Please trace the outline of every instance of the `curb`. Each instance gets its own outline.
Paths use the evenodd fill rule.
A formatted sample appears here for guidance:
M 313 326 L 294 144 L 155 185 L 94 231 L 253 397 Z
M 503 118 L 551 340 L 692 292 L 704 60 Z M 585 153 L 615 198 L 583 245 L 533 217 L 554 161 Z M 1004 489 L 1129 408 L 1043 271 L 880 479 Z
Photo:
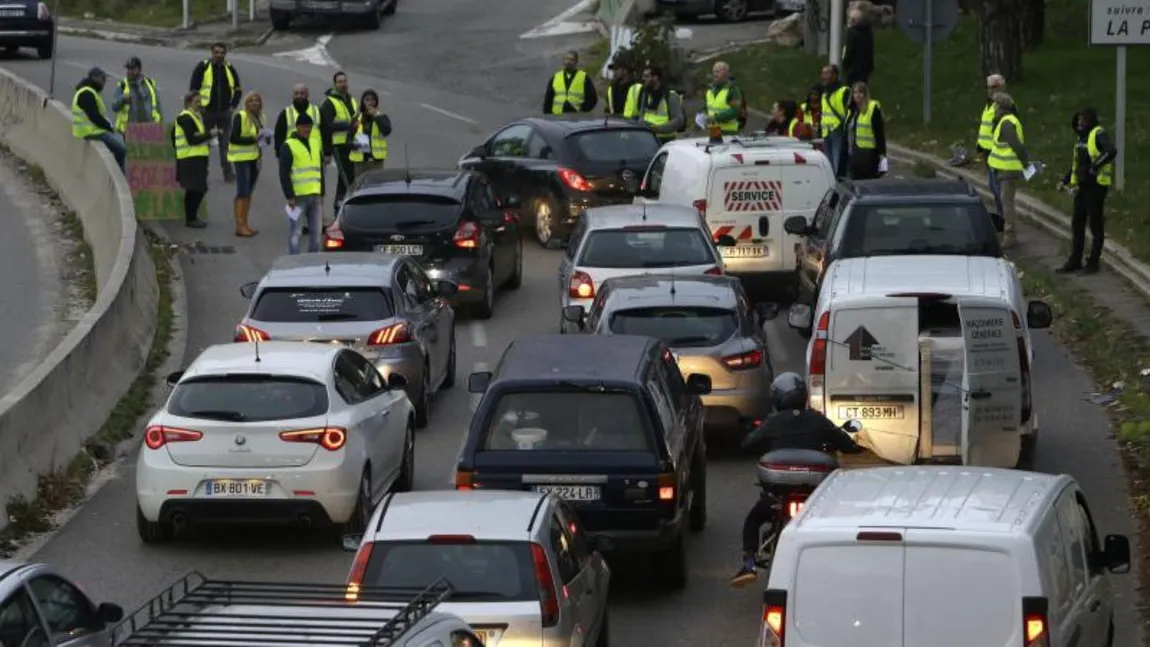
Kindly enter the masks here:
M 275 30 L 274 26 L 269 27 L 256 38 L 255 42 L 257 46 L 264 45 L 270 37 L 274 34 Z
M 86 37 L 95 36 L 105 40 L 120 42 L 135 43 L 141 43 L 148 41 L 161 40 L 160 36 L 145 36 L 120 32 L 99 30 L 64 26 L 58 26 L 57 31 L 62 34 L 80 37 Z

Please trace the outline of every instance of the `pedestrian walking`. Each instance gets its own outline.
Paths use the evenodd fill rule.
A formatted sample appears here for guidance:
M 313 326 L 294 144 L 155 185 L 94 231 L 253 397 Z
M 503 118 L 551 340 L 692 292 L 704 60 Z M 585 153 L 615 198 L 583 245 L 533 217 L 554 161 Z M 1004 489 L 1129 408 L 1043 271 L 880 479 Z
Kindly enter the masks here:
M 992 137 L 992 146 L 988 159 L 988 164 L 997 174 L 1000 186 L 1003 211 L 1001 213 L 1004 223 L 1002 242 L 1003 248 L 1012 248 L 1017 242 L 1015 231 L 1016 219 L 1016 193 L 1019 182 L 1035 173 L 1026 149 L 1023 126 L 1017 115 L 1013 99 L 1007 93 L 999 93 L 994 96 L 996 115 L 996 122 Z
M 219 128 L 207 129 L 202 116 L 202 104 L 199 93 L 193 91 L 186 94 L 184 98 L 184 109 L 176 118 L 171 134 L 171 140 L 175 150 L 176 162 L 176 180 L 184 190 L 185 226 L 198 229 L 206 227 L 206 223 L 198 217 L 198 213 L 208 190 L 208 178 L 210 155 L 209 140 L 220 135 Z
M 288 254 L 300 254 L 301 234 L 304 223 L 308 224 L 308 252 L 320 252 L 320 232 L 324 193 L 323 154 L 322 145 L 317 145 L 312 135 L 314 123 L 309 114 L 303 113 L 295 120 L 295 133 L 289 136 L 281 150 L 279 160 L 279 179 L 288 206 Z
M 846 118 L 847 106 L 850 100 L 850 89 L 839 81 L 839 68 L 835 65 L 828 65 L 821 68 L 820 79 L 822 84 L 820 133 L 824 140 L 824 150 L 837 177 L 843 177 L 845 173 L 845 150 L 846 146 L 844 124 Z
M 72 133 L 74 137 L 103 143 L 112 155 L 122 171 L 126 173 L 126 164 L 127 148 L 121 136 L 114 131 L 114 127 L 105 116 L 105 106 L 102 95 L 107 79 L 106 73 L 100 67 L 93 67 L 76 86 L 71 105 L 72 119 Z
M 569 51 L 565 54 L 563 68 L 555 73 L 545 91 L 542 112 L 554 115 L 591 112 L 598 103 L 597 91 L 586 72 L 578 67 L 579 55 L 574 51 Z
M 643 72 L 644 84 L 638 99 L 639 118 L 649 126 L 661 143 L 674 140 L 679 132 L 685 128 L 685 114 L 683 110 L 681 97 L 675 92 L 666 88 L 663 84 L 663 73 L 660 67 L 648 66 Z
M 263 112 L 262 96 L 257 92 L 253 91 L 248 93 L 244 100 L 243 109 L 237 112 L 230 127 L 228 161 L 232 164 L 237 176 L 236 195 L 234 201 L 235 235 L 239 237 L 250 237 L 260 233 L 248 225 L 253 192 L 260 173 L 262 160 L 262 148 L 271 144 L 272 132 L 266 125 L 266 117 Z
M 738 133 L 741 128 L 739 119 L 744 104 L 742 91 L 732 78 L 729 64 L 723 61 L 718 61 L 713 64 L 712 71 L 712 82 L 705 94 L 705 114 L 708 125 L 717 125 L 723 135 L 732 135 Z
M 852 87 L 859 82 L 868 83 L 870 74 L 874 71 L 874 33 L 867 14 L 862 8 L 856 6 L 849 11 L 845 41 L 842 52 L 841 62 L 845 77 L 846 85 Z
M 371 89 L 366 89 L 360 97 L 361 115 L 352 139 L 353 145 L 349 158 L 354 166 L 353 178 L 371 169 L 383 168 L 388 155 L 388 144 L 387 137 L 392 133 L 392 126 L 389 116 L 380 109 L 378 93 Z
M 337 173 L 332 212 L 337 214 L 354 173 L 354 169 L 349 158 L 351 147 L 348 140 L 351 133 L 356 129 L 359 116 L 359 103 L 350 93 L 347 74 L 341 71 L 333 74 L 333 87 L 325 93 L 325 100 L 320 107 L 320 118 L 319 127 L 323 145 L 324 164 L 334 161 Z
M 1096 109 L 1087 107 L 1074 116 L 1073 124 L 1077 137 L 1073 151 L 1071 168 L 1063 177 L 1058 188 L 1063 191 L 1068 187 L 1075 190 L 1072 223 L 1072 243 L 1070 255 L 1066 262 L 1055 271 L 1062 273 L 1081 271 L 1084 275 L 1099 272 L 1101 255 L 1104 247 L 1104 206 L 1108 191 L 1113 181 L 1113 162 L 1117 151 L 1108 133 L 1100 126 Z M 1085 264 L 1082 263 L 1087 225 L 1091 235 L 1091 248 Z
M 879 177 L 887 171 L 885 127 L 881 104 L 872 98 L 866 83 L 858 82 L 852 86 L 852 98 L 846 123 L 847 141 L 847 164 L 850 178 L 855 180 L 874 179 Z
M 976 147 L 982 157 L 988 159 L 994 144 L 993 136 L 996 123 L 996 107 L 993 98 L 995 94 L 1006 92 L 1006 80 L 1001 74 L 993 74 L 986 77 L 987 99 L 980 116 Z M 988 165 L 988 187 L 994 199 L 997 213 L 1003 213 L 1002 199 L 998 176 L 994 169 Z
M 211 45 L 211 57 L 197 64 L 192 73 L 189 87 L 190 91 L 196 92 L 200 98 L 204 124 L 209 131 L 214 130 L 219 133 L 215 138 L 219 148 L 219 158 L 225 182 L 235 182 L 234 171 L 227 159 L 229 140 L 229 129 L 233 120 L 233 113 L 238 107 L 242 98 L 242 88 L 240 78 L 234 67 L 227 59 L 227 45 L 221 42 L 217 42 Z
M 644 84 L 633 79 L 631 73 L 630 66 L 625 62 L 617 60 L 608 66 L 613 76 L 611 81 L 607 88 L 606 95 L 605 111 L 607 115 L 619 117 L 625 119 L 638 119 L 638 99 Z
M 142 60 L 134 55 L 125 62 L 125 76 L 114 88 L 111 110 L 116 116 L 115 123 L 115 131 L 123 136 L 126 132 L 128 123 L 159 123 L 163 121 L 161 105 L 155 81 L 142 73 Z

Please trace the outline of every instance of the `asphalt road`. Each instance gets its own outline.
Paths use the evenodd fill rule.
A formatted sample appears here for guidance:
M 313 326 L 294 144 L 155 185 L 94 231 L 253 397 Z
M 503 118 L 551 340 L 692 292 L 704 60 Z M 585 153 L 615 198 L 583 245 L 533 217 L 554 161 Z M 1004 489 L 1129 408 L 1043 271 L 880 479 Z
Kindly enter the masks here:
M 398 15 L 379 32 L 335 36 L 328 53 L 350 72 L 354 92 L 369 85 L 386 92 L 382 100 L 396 127 L 391 149 L 396 160 L 406 144 L 415 166 L 448 166 L 502 122 L 538 110 L 538 96 L 559 53 L 587 36 L 521 40 L 517 36 L 565 9 L 551 0 L 535 6 L 512 4 L 511 0 L 427 0 L 421 4 L 401 3 Z M 219 578 L 343 581 L 351 559 L 328 539 L 285 532 L 218 530 L 187 542 L 161 547 L 143 547 L 134 530 L 133 462 L 128 464 L 33 557 L 56 563 L 89 587 L 95 596 L 134 607 L 192 568 Z M 650 588 L 648 573 L 630 564 L 618 564 L 613 592 L 612 629 L 616 644 L 746 645 L 757 637 L 760 600 L 755 590 L 732 592 L 725 583 L 738 561 L 738 538 L 743 516 L 756 497 L 752 459 L 713 452 L 709 466 L 710 524 L 704 533 L 690 538 L 691 582 L 683 592 L 668 592 Z M 1133 533 L 1121 469 L 1103 412 L 1083 400 L 1092 387 L 1088 378 L 1044 332 L 1036 338 L 1035 394 L 1043 428 L 1038 461 L 1041 470 L 1073 473 L 1087 490 L 1102 532 Z M 214 168 L 208 230 L 167 227 L 174 241 L 236 247 L 236 253 L 185 255 L 183 269 L 189 300 L 189 357 L 210 343 L 228 342 L 245 305 L 236 288 L 258 277 L 285 248 L 282 199 L 274 183 L 264 178 L 258 188 L 252 220 L 264 233 L 252 240 L 234 239 L 230 223 L 231 193 Z M 504 347 L 518 335 L 550 329 L 556 320 L 554 278 L 559 255 L 527 243 L 524 287 L 499 299 L 495 316 L 485 323 L 461 321 L 457 331 L 460 371 L 495 365 Z M 130 53 L 142 56 L 146 72 L 157 78 L 166 105 L 175 106 L 199 53 L 65 38 L 60 41 L 59 62 L 64 78 L 72 82 L 92 63 L 114 71 Z M 434 402 L 431 425 L 417 436 L 418 489 L 445 489 L 471 409 L 471 397 L 459 387 Z M 291 56 L 233 55 L 242 77 L 259 83 L 270 113 L 281 106 L 293 81 L 308 81 L 315 96 L 326 86 L 334 68 L 301 64 Z M 803 343 L 779 321 L 769 328 L 775 370 L 802 371 Z M 1121 594 L 1118 645 L 1134 645 L 1133 577 L 1118 578 Z M 47 64 L 29 60 L 4 65 L 42 85 L 47 80 Z

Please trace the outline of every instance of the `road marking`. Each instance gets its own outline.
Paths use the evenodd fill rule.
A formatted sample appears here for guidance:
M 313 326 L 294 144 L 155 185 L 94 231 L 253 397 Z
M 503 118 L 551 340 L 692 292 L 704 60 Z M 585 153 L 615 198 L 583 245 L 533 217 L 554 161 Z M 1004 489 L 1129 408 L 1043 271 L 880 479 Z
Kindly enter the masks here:
M 520 36 L 521 39 L 526 39 L 582 33 L 596 30 L 596 22 L 572 22 L 567 20 L 577 14 L 588 9 L 594 4 L 596 0 L 582 0 L 563 12 Z
M 420 103 L 419 105 L 427 109 L 448 117 L 454 119 L 473 125 L 478 125 L 477 121 L 472 119 L 446 110 L 426 103 Z
M 473 413 L 477 410 L 483 395 L 482 393 L 474 393 L 470 395 L 470 409 Z M 477 373 L 490 371 L 490 368 L 488 364 L 484 362 L 476 362 L 473 368 L 473 372 Z M 466 435 L 467 431 L 465 428 L 464 435 Z
M 764 328 L 768 338 L 768 348 L 773 366 L 776 362 L 781 363 L 787 363 L 789 358 L 789 354 L 786 349 L 786 344 L 783 338 L 783 331 L 778 323 L 785 316 L 785 312 L 779 314 L 781 319 L 765 323 Z
M 314 65 L 325 67 L 339 67 L 338 63 L 331 57 L 326 48 L 333 36 L 331 33 L 318 38 L 313 46 L 304 49 L 275 53 L 275 57 L 289 58 Z
M 483 323 L 479 321 L 472 321 L 469 325 L 470 336 L 471 336 L 473 346 L 480 348 L 486 347 L 487 343 L 487 339 L 485 327 Z

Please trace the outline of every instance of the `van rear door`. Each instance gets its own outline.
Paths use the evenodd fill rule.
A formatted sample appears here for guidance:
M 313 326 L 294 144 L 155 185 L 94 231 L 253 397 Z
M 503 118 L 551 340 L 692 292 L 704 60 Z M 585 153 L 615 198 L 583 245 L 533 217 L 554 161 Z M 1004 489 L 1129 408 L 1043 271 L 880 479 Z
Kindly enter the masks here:
M 1022 397 L 1021 371 L 1016 334 L 1009 305 L 999 300 L 966 297 L 959 300 L 959 314 L 961 319 L 965 353 L 963 386 L 962 455 L 963 464 L 992 467 L 1012 467 L 1016 465 L 1019 453 Z
M 760 154 L 749 153 L 715 154 L 720 157 L 728 157 L 728 164 L 717 161 L 710 178 L 705 218 L 714 237 L 728 235 L 735 239 L 737 246 L 719 248 L 729 270 L 738 273 L 777 271 L 794 268 L 794 262 L 784 266 L 782 242 L 785 236 L 783 229 L 784 199 L 783 167 L 773 163 Z

